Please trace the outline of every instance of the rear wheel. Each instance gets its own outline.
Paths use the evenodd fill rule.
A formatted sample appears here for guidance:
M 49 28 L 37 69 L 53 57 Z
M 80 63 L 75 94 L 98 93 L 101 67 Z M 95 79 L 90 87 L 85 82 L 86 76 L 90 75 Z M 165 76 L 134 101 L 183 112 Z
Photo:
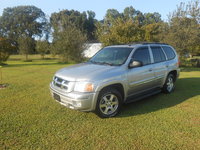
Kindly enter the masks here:
M 173 92 L 173 91 L 175 87 L 175 76 L 172 74 L 170 74 L 168 75 L 162 90 L 163 90 L 163 92 L 168 94 L 169 93 Z
M 115 116 L 119 111 L 121 107 L 122 103 L 122 97 L 120 93 L 120 92 L 115 89 L 105 88 L 107 89 L 103 89 L 100 93 L 98 97 L 97 105 L 96 106 L 96 110 L 95 110 L 97 115 L 102 118 L 106 118 Z

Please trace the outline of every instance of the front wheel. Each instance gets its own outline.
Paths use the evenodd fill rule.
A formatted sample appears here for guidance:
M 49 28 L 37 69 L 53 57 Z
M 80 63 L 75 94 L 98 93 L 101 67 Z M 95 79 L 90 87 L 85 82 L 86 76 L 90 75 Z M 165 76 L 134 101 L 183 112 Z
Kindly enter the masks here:
M 95 110 L 97 115 L 102 118 L 107 118 L 115 116 L 119 111 L 121 107 L 122 103 L 122 97 L 120 93 L 116 89 L 112 89 L 106 88 L 107 89 L 103 89 L 100 93 L 98 97 L 96 108 L 96 110 Z
M 173 74 L 169 74 L 167 77 L 167 78 L 164 85 L 162 89 L 164 93 L 168 93 L 166 94 L 173 92 L 173 91 L 175 87 L 175 76 Z

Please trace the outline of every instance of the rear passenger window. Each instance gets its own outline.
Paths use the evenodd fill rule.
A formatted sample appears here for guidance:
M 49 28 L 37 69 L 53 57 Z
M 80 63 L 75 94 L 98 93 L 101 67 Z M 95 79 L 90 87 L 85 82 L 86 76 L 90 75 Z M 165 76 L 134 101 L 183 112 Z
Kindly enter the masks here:
M 140 47 L 142 48 L 138 48 L 134 53 L 132 57 L 134 61 L 135 60 L 140 61 L 144 64 L 142 65 L 147 65 L 151 63 L 149 51 L 148 47 Z
M 175 58 L 175 54 L 172 48 L 167 46 L 164 46 L 162 47 L 164 51 L 167 56 L 168 60 L 174 59 Z
M 154 63 L 162 62 L 166 60 L 165 54 L 163 52 L 160 46 L 151 46 L 152 54 L 153 52 Z

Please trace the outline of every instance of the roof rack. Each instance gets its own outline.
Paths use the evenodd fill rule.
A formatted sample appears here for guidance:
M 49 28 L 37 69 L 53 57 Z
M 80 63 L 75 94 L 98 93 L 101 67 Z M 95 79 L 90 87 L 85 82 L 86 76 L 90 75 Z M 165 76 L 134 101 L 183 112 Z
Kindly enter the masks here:
M 155 42 L 134 42 L 128 45 L 142 44 L 143 45 L 155 44 L 164 45 L 169 45 L 167 43 L 163 43 Z

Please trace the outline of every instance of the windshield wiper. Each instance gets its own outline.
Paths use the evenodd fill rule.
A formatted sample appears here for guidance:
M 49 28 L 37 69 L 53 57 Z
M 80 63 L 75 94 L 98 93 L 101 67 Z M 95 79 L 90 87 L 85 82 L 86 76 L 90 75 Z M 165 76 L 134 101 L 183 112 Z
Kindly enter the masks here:
M 98 63 L 98 62 L 90 60 L 89 62 L 96 64 Z
M 114 64 L 106 62 L 98 62 L 94 61 L 90 60 L 92 61 L 88 61 L 95 64 L 108 65 L 113 66 Z
M 113 66 L 114 64 L 106 62 L 99 62 L 102 64 Z

